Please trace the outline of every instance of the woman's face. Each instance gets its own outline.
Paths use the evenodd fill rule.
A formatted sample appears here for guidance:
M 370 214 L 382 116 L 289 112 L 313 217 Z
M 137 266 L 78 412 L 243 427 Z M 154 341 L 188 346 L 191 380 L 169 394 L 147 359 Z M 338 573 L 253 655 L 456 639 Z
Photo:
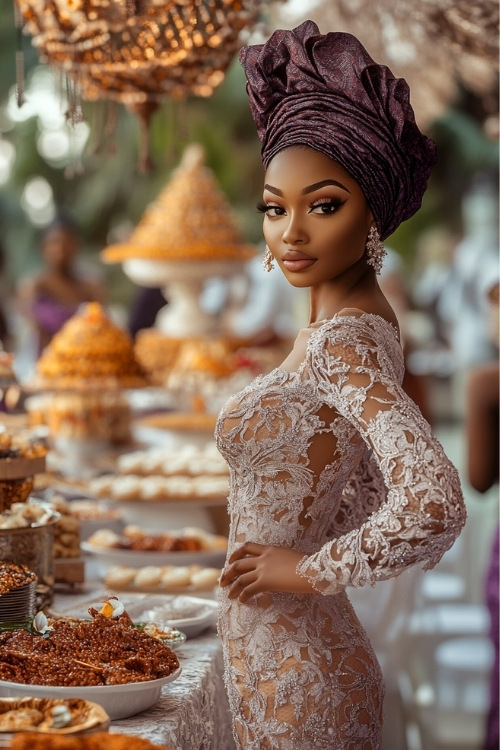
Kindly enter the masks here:
M 75 232 L 68 228 L 56 226 L 48 231 L 43 240 L 42 246 L 44 259 L 50 266 L 59 267 L 65 267 L 71 263 L 78 250 L 79 240 Z
M 322 153 L 306 147 L 289 147 L 275 156 L 266 170 L 262 204 L 257 207 L 264 213 L 263 231 L 268 247 L 289 282 L 295 287 L 309 287 L 338 278 L 355 264 L 366 264 L 365 253 L 365 243 L 373 218 L 361 189 L 342 167 Z

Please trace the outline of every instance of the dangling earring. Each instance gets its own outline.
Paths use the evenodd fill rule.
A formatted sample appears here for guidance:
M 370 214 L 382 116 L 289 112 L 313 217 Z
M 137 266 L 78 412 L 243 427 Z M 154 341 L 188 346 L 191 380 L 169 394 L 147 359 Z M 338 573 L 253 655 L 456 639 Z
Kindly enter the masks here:
M 267 244 L 265 251 L 262 261 L 262 265 L 264 269 L 269 273 L 274 267 L 272 254 Z
M 372 226 L 369 231 L 365 249 L 366 249 L 366 257 L 367 263 L 373 267 L 378 275 L 380 274 L 384 256 L 385 258 L 386 252 L 383 243 L 380 238 L 379 232 L 375 226 Z

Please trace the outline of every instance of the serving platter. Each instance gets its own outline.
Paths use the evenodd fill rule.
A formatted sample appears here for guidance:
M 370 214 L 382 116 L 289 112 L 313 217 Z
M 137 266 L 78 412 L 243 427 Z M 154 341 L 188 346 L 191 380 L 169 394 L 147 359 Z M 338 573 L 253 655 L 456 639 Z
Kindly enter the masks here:
M 147 681 L 113 685 L 83 686 L 56 686 L 36 685 L 4 681 L 0 680 L 0 697 L 27 697 L 52 699 L 57 698 L 78 698 L 98 704 L 105 710 L 111 720 L 126 718 L 137 714 L 151 707 L 159 700 L 163 686 L 174 681 L 180 676 L 182 668 L 180 667 L 169 675 L 161 678 Z
M 123 565 L 138 568 L 150 565 L 154 566 L 171 565 L 185 566 L 195 564 L 205 567 L 223 567 L 227 551 L 220 550 L 177 551 L 173 552 L 143 551 L 101 547 L 84 540 L 81 544 L 81 549 L 95 560 L 103 571 L 107 570 L 110 566 Z
M 7 697 L 0 698 L 0 747 L 10 747 L 15 734 L 22 731 L 35 732 L 41 734 L 54 734 L 60 736 L 82 736 L 97 732 L 103 732 L 108 730 L 110 722 L 109 716 L 99 704 L 78 699 L 59 699 L 31 698 L 22 696 L 18 698 L 12 697 Z
M 177 596 L 150 596 L 145 601 L 128 606 L 128 611 L 133 610 L 131 616 L 142 622 L 152 622 L 160 626 L 166 626 L 173 627 L 185 633 L 188 638 L 193 638 L 199 635 L 209 627 L 216 623 L 218 606 L 217 601 L 191 596 L 179 595 Z

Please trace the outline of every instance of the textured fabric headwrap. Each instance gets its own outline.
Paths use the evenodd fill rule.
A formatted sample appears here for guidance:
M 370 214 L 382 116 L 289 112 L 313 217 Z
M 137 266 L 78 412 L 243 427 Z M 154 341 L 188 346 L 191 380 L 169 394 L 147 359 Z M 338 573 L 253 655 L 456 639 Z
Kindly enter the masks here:
M 306 21 L 295 29 L 275 31 L 266 44 L 243 47 L 240 53 L 240 61 L 245 71 L 251 111 L 262 147 L 262 158 L 265 168 L 279 151 L 294 145 L 306 145 L 323 153 L 340 164 L 359 185 L 373 214 L 380 235 L 383 240 L 419 209 L 430 172 L 436 160 L 436 145 L 418 129 L 409 99 L 409 88 L 405 80 L 396 78 L 386 66 L 375 63 L 358 40 L 350 34 L 333 32 L 322 35 L 314 22 Z

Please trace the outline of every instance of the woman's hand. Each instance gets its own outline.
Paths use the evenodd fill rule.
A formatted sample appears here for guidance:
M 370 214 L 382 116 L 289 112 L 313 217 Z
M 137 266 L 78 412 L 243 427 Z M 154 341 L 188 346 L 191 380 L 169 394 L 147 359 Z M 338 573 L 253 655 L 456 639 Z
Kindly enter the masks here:
M 311 583 L 296 573 L 296 567 L 298 563 L 304 556 L 301 552 L 286 548 L 263 545 L 251 542 L 247 542 L 233 552 L 228 561 L 227 565 L 220 578 L 220 587 L 229 587 L 228 597 L 244 603 L 257 594 L 275 591 L 291 593 L 300 593 L 317 594 Z

